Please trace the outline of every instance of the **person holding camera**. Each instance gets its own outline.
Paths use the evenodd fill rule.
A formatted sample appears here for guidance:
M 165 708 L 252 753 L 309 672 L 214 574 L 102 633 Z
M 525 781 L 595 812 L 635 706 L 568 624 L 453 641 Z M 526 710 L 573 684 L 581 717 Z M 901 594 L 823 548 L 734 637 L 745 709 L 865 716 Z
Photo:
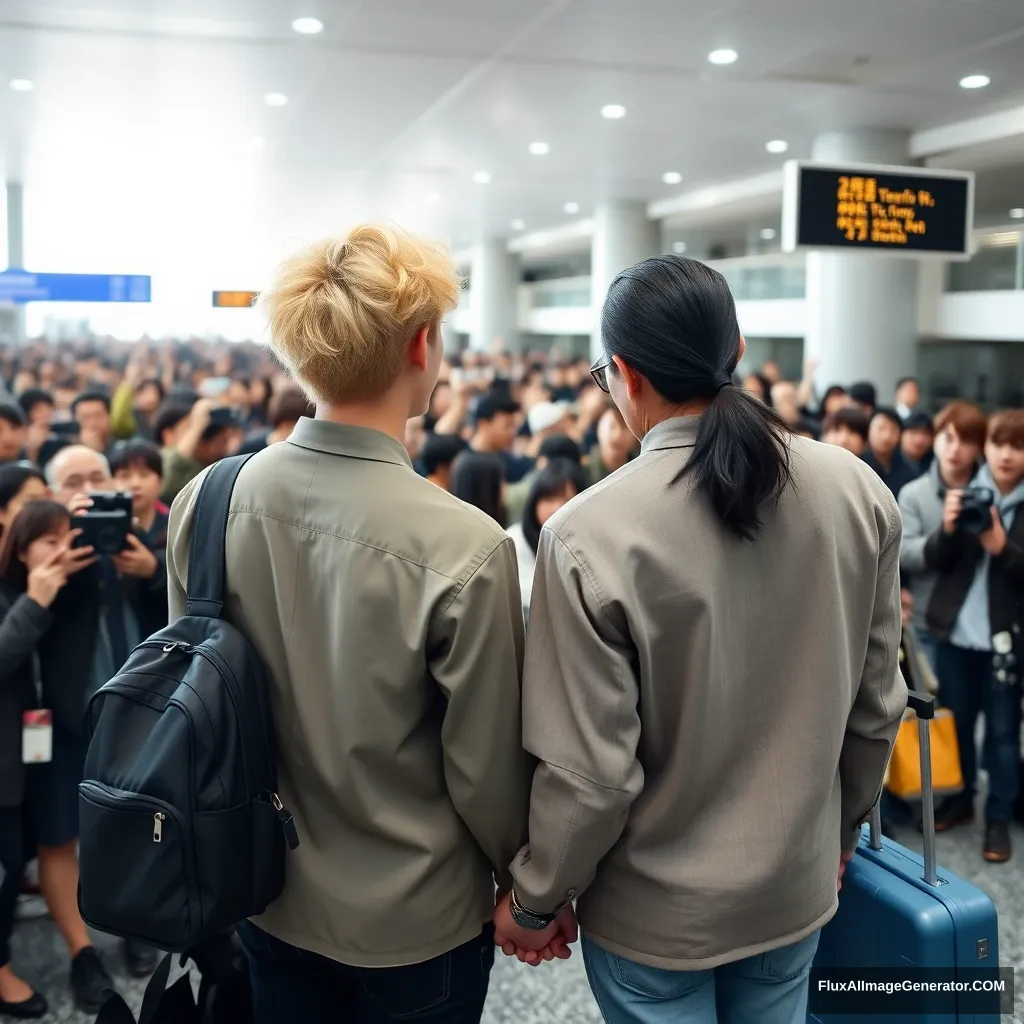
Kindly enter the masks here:
M 983 858 L 990 862 L 1008 862 L 1012 853 L 1009 825 L 1018 788 L 1021 712 L 1021 623 L 1024 588 L 1024 409 L 996 413 L 989 421 L 985 449 L 986 461 L 967 488 L 950 488 L 945 495 L 941 527 L 928 538 L 925 547 L 927 563 L 935 565 L 938 575 L 927 611 L 928 625 L 939 641 L 936 662 L 942 700 L 955 717 L 965 789 L 945 802 L 937 815 L 937 828 L 942 829 L 973 820 L 977 757 L 974 736 L 978 714 L 985 714 L 983 759 L 989 778 Z

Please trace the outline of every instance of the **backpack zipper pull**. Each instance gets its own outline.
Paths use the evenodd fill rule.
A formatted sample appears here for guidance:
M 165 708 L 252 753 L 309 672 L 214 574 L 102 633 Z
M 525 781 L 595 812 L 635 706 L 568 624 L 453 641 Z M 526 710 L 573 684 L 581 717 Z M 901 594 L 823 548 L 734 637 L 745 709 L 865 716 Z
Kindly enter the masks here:
M 154 815 L 153 828 L 153 842 L 158 843 L 162 842 L 162 836 L 163 822 L 166 817 L 164 813 L 160 812 L 156 812 Z
M 294 851 L 299 846 L 299 836 L 292 815 L 283 805 L 277 793 L 271 793 L 271 801 L 276 811 L 287 844 L 290 850 Z

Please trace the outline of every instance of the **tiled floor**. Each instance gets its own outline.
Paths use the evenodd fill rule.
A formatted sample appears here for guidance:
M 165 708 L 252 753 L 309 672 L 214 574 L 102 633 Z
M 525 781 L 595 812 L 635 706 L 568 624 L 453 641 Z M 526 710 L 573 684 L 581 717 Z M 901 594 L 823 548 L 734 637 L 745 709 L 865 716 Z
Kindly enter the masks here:
M 499 954 L 483 1024 L 600 1024 L 601 1019 L 589 990 L 578 949 L 570 961 L 531 969 Z M 1008 865 L 994 866 L 980 860 L 980 825 L 939 836 L 938 843 L 940 865 L 984 888 L 996 902 L 999 911 L 1001 963 L 1020 969 L 1016 1015 L 1006 1019 L 1024 1023 L 1024 831 L 1015 829 L 1018 857 Z M 45 918 L 20 923 L 16 928 L 14 960 L 16 968 L 50 998 L 53 1011 L 44 1021 L 83 1024 L 90 1019 L 73 1011 L 67 991 L 66 970 L 59 939 L 51 922 Z M 117 942 L 99 942 L 120 986 L 137 1012 L 145 983 L 127 979 L 121 966 Z M 905 831 L 895 838 L 919 849 L 919 836 Z

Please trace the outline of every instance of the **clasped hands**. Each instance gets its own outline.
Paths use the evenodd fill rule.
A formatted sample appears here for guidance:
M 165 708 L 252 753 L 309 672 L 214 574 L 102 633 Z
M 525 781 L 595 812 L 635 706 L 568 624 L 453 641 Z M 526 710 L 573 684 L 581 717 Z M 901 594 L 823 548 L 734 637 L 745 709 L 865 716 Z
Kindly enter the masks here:
M 523 963 L 533 966 L 555 959 L 567 959 L 572 955 L 568 945 L 577 941 L 579 932 L 574 910 L 571 905 L 562 910 L 551 924 L 542 931 L 521 928 L 512 918 L 509 908 L 509 894 L 499 892 L 493 918 L 495 929 L 495 942 L 507 956 L 515 956 Z

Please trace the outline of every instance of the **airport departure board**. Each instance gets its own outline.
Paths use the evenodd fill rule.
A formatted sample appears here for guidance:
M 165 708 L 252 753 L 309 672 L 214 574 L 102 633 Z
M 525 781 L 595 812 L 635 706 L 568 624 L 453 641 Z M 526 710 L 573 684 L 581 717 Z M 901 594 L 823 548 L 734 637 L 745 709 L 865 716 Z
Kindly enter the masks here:
M 949 259 L 969 258 L 973 215 L 973 173 L 877 165 L 827 165 L 814 162 L 791 161 L 786 165 L 783 204 L 783 250 L 811 249 L 864 250 L 910 256 L 937 256 Z
M 258 296 L 258 292 L 250 291 L 214 291 L 213 296 L 213 308 L 251 308 Z

